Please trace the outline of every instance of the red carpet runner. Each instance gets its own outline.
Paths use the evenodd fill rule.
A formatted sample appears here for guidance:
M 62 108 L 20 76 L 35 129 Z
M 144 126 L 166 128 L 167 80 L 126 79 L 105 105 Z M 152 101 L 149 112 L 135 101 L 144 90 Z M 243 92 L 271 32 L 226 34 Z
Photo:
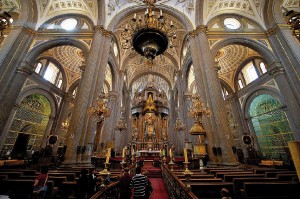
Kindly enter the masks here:
M 162 178 L 149 178 L 149 179 L 151 182 L 153 188 L 153 192 L 150 197 L 150 199 L 169 199 L 168 193 L 165 185 Z

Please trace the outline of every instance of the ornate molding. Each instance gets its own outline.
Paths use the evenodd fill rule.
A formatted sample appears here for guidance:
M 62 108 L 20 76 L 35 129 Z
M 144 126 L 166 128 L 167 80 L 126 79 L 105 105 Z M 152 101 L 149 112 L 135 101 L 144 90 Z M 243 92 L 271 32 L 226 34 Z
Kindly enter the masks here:
M 208 32 L 208 27 L 205 25 L 199 25 L 196 29 L 188 33 L 189 38 L 190 37 L 194 37 L 198 35 L 198 34 L 203 32 L 206 33 Z
M 280 74 L 284 74 L 284 70 L 285 71 L 281 64 L 278 62 L 276 62 L 270 65 L 269 75 L 272 75 L 273 77 Z
M 112 32 L 105 29 L 104 28 L 103 26 L 95 26 L 94 28 L 94 32 L 97 32 L 98 31 L 102 33 L 102 35 L 103 35 L 107 37 L 110 37 L 114 34 Z
M 26 75 L 27 76 L 31 75 L 32 74 L 32 70 L 31 70 L 26 67 L 22 67 L 17 69 L 17 73 L 21 73 Z

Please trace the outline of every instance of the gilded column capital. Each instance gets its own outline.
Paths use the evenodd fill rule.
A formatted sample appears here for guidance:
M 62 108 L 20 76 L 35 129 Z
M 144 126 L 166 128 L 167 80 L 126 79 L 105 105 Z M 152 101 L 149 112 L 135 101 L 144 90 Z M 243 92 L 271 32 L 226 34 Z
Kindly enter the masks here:
M 32 73 L 32 69 L 30 68 L 32 68 L 27 62 L 26 65 L 21 64 L 21 65 L 18 69 L 17 67 L 17 71 L 16 69 L 17 73 L 21 73 L 26 75 L 27 76 L 31 75 Z
M 228 93 L 227 99 L 231 102 L 239 102 L 239 99 L 236 93 L 230 93 L 229 95 Z
M 117 98 L 119 94 L 117 93 L 119 92 L 114 91 L 110 91 L 109 94 L 109 98 L 114 100 L 115 99 Z
M 182 70 L 176 70 L 175 73 L 176 76 L 182 76 Z
M 286 24 L 277 24 L 267 30 L 265 32 L 266 36 L 270 36 L 274 34 L 280 30 L 278 29 L 290 29 L 290 26 Z
M 273 76 L 273 77 L 280 74 L 284 74 L 284 69 L 281 64 L 280 62 L 275 62 L 271 64 L 269 68 L 269 74 Z
M 188 100 L 191 99 L 192 95 L 192 93 L 188 91 L 186 93 L 185 91 L 183 96 L 184 100 Z
M 33 29 L 26 27 L 22 27 L 25 32 L 31 35 L 37 35 L 37 31 L 36 31 Z
M 79 67 L 82 73 L 83 73 L 86 67 L 86 62 L 84 61 L 82 61 L 80 66 Z
M 95 26 L 94 28 L 94 32 L 98 32 L 97 31 L 101 33 L 103 33 L 101 34 L 107 37 L 111 37 L 112 36 L 112 32 L 105 29 L 104 28 L 103 26 Z
M 188 33 L 188 37 L 194 37 L 198 35 L 198 34 L 202 32 L 207 33 L 208 31 L 208 29 L 206 25 L 198 25 L 196 29 Z

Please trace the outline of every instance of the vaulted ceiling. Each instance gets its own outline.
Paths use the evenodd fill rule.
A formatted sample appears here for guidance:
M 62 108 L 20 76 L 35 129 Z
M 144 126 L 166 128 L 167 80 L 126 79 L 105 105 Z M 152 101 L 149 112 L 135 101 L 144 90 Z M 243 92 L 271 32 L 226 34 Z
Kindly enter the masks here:
M 260 32 L 265 31 L 266 27 L 263 17 L 264 0 L 160 0 L 156 0 L 156 7 L 163 10 L 165 16 L 174 22 L 177 29 L 177 42 L 174 48 L 168 49 L 166 53 L 156 58 L 153 64 L 148 63 L 130 49 L 123 49 L 120 47 L 121 43 L 121 32 L 131 19 L 133 13 L 140 13 L 144 12 L 145 6 L 142 0 L 103 0 L 105 3 L 95 0 L 36 0 L 37 10 L 37 22 L 35 28 L 37 31 L 44 23 L 56 18 L 73 15 L 84 16 L 92 26 L 100 22 L 105 28 L 113 32 L 119 46 L 119 57 L 120 69 L 127 70 L 128 76 L 128 80 L 132 81 L 150 73 L 162 77 L 171 85 L 174 83 L 174 72 L 181 69 L 181 64 L 183 59 L 182 52 L 186 34 L 195 28 L 200 23 L 208 25 L 211 31 L 224 31 L 220 21 L 220 16 L 240 16 L 244 19 L 243 23 L 245 32 Z M 230 45 L 219 50 L 216 60 L 218 60 L 221 70 L 219 71 L 220 77 L 224 79 L 231 84 L 233 75 L 235 70 L 243 60 L 250 56 L 257 55 L 257 53 L 249 48 L 238 45 Z M 66 69 L 67 78 L 69 83 L 76 81 L 80 76 L 79 64 L 84 60 L 80 55 L 80 50 L 74 47 L 68 46 L 61 46 L 50 50 L 52 54 Z M 10 8 L 16 6 L 20 11 L 21 0 L 1 0 L 4 8 Z M 283 0 L 284 7 L 291 8 L 299 6 L 299 0 Z M 218 39 L 209 41 L 212 47 Z

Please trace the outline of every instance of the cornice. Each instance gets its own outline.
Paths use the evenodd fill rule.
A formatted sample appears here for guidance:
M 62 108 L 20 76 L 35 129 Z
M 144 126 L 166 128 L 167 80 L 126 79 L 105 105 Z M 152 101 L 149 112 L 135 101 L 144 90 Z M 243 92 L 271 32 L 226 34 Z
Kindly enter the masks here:
M 191 37 L 196 37 L 198 34 L 203 32 L 206 33 L 208 32 L 208 30 L 207 26 L 203 25 L 199 25 L 196 29 L 188 33 L 188 36 Z

